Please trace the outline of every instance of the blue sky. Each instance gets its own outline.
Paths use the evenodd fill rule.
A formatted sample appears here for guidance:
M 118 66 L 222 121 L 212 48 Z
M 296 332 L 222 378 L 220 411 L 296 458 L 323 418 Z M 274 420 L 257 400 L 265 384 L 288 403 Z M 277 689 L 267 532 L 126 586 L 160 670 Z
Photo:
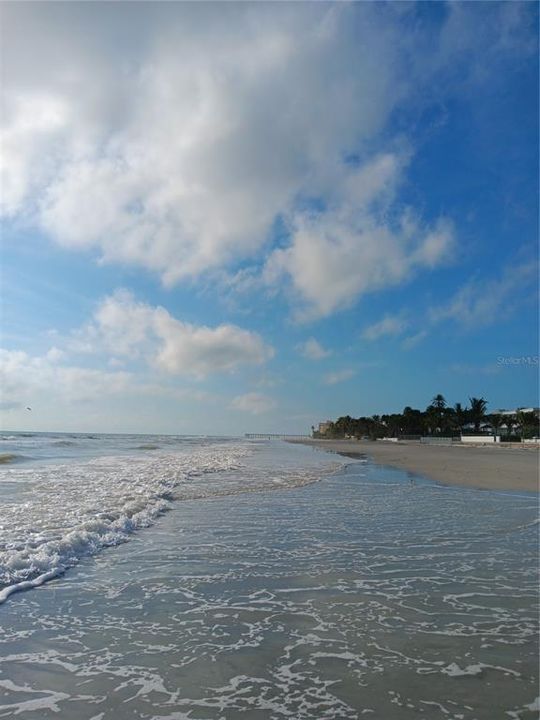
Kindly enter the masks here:
M 322 419 L 399 411 L 406 405 L 423 408 L 437 392 L 453 403 L 484 395 L 491 408 L 538 405 L 538 11 L 536 3 L 487 3 L 239 4 L 121 3 L 2 4 L 2 160 L 1 416 L 4 429 L 233 434 L 249 431 L 304 432 Z

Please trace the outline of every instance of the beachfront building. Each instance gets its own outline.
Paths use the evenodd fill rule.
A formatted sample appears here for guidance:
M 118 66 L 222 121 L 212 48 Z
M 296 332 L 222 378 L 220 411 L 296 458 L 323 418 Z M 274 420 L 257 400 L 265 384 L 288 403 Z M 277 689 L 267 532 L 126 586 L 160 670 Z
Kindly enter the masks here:
M 328 420 L 327 421 L 321 422 L 318 425 L 318 435 L 322 436 L 326 434 L 330 428 L 332 424 L 332 421 Z
M 526 408 L 517 408 L 513 410 L 501 409 L 494 411 L 498 414 L 505 416 L 517 416 L 518 413 L 529 414 L 529 413 L 540 414 L 540 408 L 536 407 L 530 407 Z
M 520 407 L 515 409 L 498 409 L 494 414 L 495 417 L 499 417 L 501 422 L 499 426 L 503 436 L 509 436 L 520 432 L 523 439 L 525 436 L 537 438 L 540 433 L 538 428 L 540 419 L 540 408 L 536 407 Z

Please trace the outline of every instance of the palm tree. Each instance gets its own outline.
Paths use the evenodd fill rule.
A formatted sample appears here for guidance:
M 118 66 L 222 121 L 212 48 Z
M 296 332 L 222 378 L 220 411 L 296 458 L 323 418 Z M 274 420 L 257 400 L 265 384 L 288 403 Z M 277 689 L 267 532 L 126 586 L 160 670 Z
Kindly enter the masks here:
M 446 424 L 445 419 L 446 401 L 443 395 L 439 394 L 432 399 L 431 404 L 426 409 L 425 414 L 429 427 L 431 433 L 441 433 L 444 429 Z
M 479 432 L 481 423 L 485 419 L 487 406 L 487 401 L 483 398 L 469 398 L 470 407 L 469 411 L 469 415 L 470 419 L 474 424 L 474 428 L 475 432 Z
M 500 435 L 500 427 L 504 424 L 506 420 L 505 416 L 499 413 L 494 413 L 486 416 L 493 429 L 494 436 Z
M 538 435 L 538 419 L 535 412 L 523 412 L 522 410 L 518 410 L 516 414 L 515 424 L 520 428 L 520 435 L 522 440 L 527 435 Z
M 424 431 L 425 419 L 423 414 L 420 410 L 414 409 L 410 406 L 406 406 L 403 411 L 402 416 L 402 420 L 404 432 L 408 434 L 422 434 Z
M 447 404 L 445 399 L 443 395 L 441 394 L 437 394 L 432 400 L 431 402 L 432 406 L 439 410 L 443 410 L 446 406 Z
M 454 405 L 453 414 L 455 423 L 461 434 L 464 426 L 468 421 L 469 411 L 465 408 L 463 408 L 462 404 L 458 402 Z

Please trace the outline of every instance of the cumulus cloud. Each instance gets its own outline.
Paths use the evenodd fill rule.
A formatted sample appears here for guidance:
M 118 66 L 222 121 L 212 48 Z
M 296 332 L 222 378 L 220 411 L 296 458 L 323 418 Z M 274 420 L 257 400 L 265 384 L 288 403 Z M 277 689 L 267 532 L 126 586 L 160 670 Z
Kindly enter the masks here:
M 61 350 L 55 346 L 52 346 L 48 351 L 46 355 L 46 359 L 53 363 L 57 362 L 63 359 L 65 355 L 64 351 Z
M 143 4 L 103 7 L 99 15 L 84 7 L 57 8 L 50 14 L 39 8 L 6 8 L 4 63 L 6 118 L 3 141 L 5 149 L 5 212 L 12 215 L 34 211 L 35 220 L 56 240 L 67 247 L 97 248 L 105 259 L 137 263 L 158 272 L 167 284 L 254 254 L 263 244 L 276 215 L 286 211 L 299 192 L 310 192 L 331 183 L 343 150 L 378 131 L 396 100 L 391 59 L 396 53 L 398 28 L 386 27 L 371 9 L 321 6 L 229 7 L 219 9 L 167 3 L 150 12 Z M 120 32 L 128 19 L 135 36 L 118 47 L 110 40 L 113 29 Z M 30 58 L 11 37 L 22 27 L 26 46 L 36 47 Z
M 273 349 L 264 343 L 259 335 L 227 323 L 213 328 L 181 322 L 162 307 L 156 307 L 137 301 L 131 293 L 121 290 L 103 300 L 96 309 L 91 321 L 65 338 L 55 337 L 61 348 L 54 346 L 42 355 L 31 355 L 23 351 L 0 349 L 0 386 L 2 390 L 1 410 L 15 409 L 34 404 L 37 397 L 55 398 L 60 403 L 99 401 L 115 395 L 147 396 L 206 401 L 215 397 L 206 392 L 176 386 L 175 376 L 190 376 L 199 379 L 213 373 L 231 372 L 243 366 L 261 365 L 273 355 Z M 264 396 L 246 396 L 245 407 L 262 412 L 264 407 L 270 408 L 270 401 L 263 402 Z M 95 359 L 108 370 L 86 366 L 89 360 L 94 363 Z M 159 370 L 162 374 L 149 378 L 148 370 Z
M 405 155 L 386 153 L 376 157 L 360 168 L 352 168 L 335 189 L 333 202 L 322 212 L 300 212 L 292 219 L 291 246 L 274 251 L 267 262 L 266 277 L 270 284 L 283 276 L 288 278 L 301 304 L 296 317 L 303 319 L 325 316 L 350 305 L 362 294 L 400 283 L 410 278 L 420 268 L 433 268 L 450 257 L 454 239 L 453 228 L 449 220 L 441 218 L 431 225 L 425 225 L 410 207 L 393 213 L 392 206 L 407 160 Z
M 268 412 L 276 407 L 276 404 L 274 400 L 268 396 L 257 393 L 248 393 L 234 398 L 231 403 L 231 408 L 256 415 L 262 414 Z
M 0 349 L 0 385 L 5 399 L 4 404 L 14 407 L 33 403 L 37 394 L 52 390 L 57 401 L 84 402 L 100 397 L 107 397 L 113 394 L 123 393 L 133 387 L 133 376 L 126 372 L 105 372 L 100 370 L 75 366 L 66 366 L 59 364 L 58 357 L 51 357 L 50 352 L 43 356 L 33 356 L 21 351 Z
M 374 341 L 386 336 L 396 336 L 402 334 L 407 327 L 408 323 L 402 316 L 396 315 L 387 315 L 378 322 L 364 329 L 362 333 L 362 338 L 369 341 Z
M 328 385 L 332 385 L 340 383 L 350 379 L 355 376 L 356 372 L 351 369 L 343 369 L 343 370 L 332 372 L 325 375 L 323 379 L 323 382 Z
M 258 334 L 230 324 L 224 324 L 213 328 L 185 323 L 175 318 L 164 307 L 155 307 L 137 301 L 129 291 L 121 290 L 103 300 L 95 312 L 92 322 L 74 335 L 71 342 L 72 349 L 79 352 L 105 350 L 117 358 L 128 357 L 132 359 L 139 358 L 165 373 L 203 377 L 213 373 L 230 372 L 243 365 L 261 365 L 274 355 L 273 348 L 265 344 Z
M 37 413 L 45 404 L 48 409 L 51 403 L 75 406 L 80 403 L 106 403 L 113 396 L 136 397 L 164 397 L 179 400 L 194 400 L 198 402 L 216 402 L 216 396 L 203 391 L 191 388 L 182 388 L 171 384 L 147 381 L 143 374 L 126 371 L 108 371 L 67 363 L 66 353 L 48 352 L 43 355 L 32 355 L 23 351 L 0 349 L 0 385 L 2 392 L 1 410 L 5 411 L 22 409 L 29 404 Z
M 157 273 L 167 285 L 226 268 L 234 272 L 253 258 L 266 263 L 265 278 L 272 284 L 286 279 L 304 306 L 299 315 L 319 317 L 352 304 L 361 294 L 403 282 L 419 271 L 434 268 L 446 258 L 452 241 L 452 226 L 443 218 L 423 222 L 415 212 L 399 210 L 396 192 L 406 172 L 407 153 L 393 151 L 373 155 L 389 135 L 388 123 L 394 109 L 428 87 L 462 56 L 469 67 L 490 48 L 518 47 L 531 16 L 502 2 L 481 10 L 484 34 L 479 38 L 477 11 L 466 4 L 451 4 L 433 47 L 421 28 L 399 4 L 357 3 L 229 3 L 104 3 L 97 8 L 91 3 L 7 3 L 3 5 L 2 98 L 2 212 L 9 217 L 30 221 L 64 247 L 91 250 L 104 260 L 138 265 Z M 291 237 L 272 253 L 271 235 L 277 221 L 283 221 Z M 253 285 L 253 274 L 233 274 L 239 286 Z M 318 213 L 305 210 L 311 205 L 324 208 Z
M 4 161 L 4 213 L 30 217 L 66 248 L 96 248 L 103 259 L 138 264 L 157 272 L 169 284 L 251 257 L 262 248 L 277 217 L 283 217 L 291 230 L 291 245 L 268 260 L 267 279 L 285 274 L 314 314 L 325 315 L 354 301 L 361 293 L 403 280 L 416 268 L 436 266 L 448 248 L 449 226 L 416 227 L 415 237 L 382 221 L 370 208 L 396 185 L 404 160 L 391 152 L 352 169 L 344 157 L 378 134 L 406 88 L 398 61 L 410 52 L 399 30 L 399 18 L 369 5 L 231 6 L 214 13 L 201 6 L 164 4 L 149 15 L 148 7 L 141 5 L 103 7 L 99 17 L 84 6 L 58 8 L 51 14 L 37 7 L 6 9 Z M 298 199 L 320 197 L 331 204 L 321 218 L 297 210 Z M 112 42 L 112 29 L 121 29 L 127 14 L 135 36 L 119 48 Z M 38 49 L 29 58 L 11 38 L 9 27 L 24 27 L 26 45 Z
M 306 341 L 298 345 L 297 348 L 301 355 L 310 360 L 319 360 L 330 356 L 331 352 L 323 347 L 315 338 L 310 338 Z

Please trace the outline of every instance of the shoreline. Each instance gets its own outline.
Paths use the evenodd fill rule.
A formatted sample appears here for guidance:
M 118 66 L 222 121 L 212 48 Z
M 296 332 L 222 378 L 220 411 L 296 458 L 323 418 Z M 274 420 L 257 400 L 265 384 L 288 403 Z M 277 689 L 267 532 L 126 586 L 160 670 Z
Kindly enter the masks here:
M 423 444 L 419 442 L 403 441 L 398 442 L 343 440 L 307 440 L 292 440 L 288 442 L 316 447 L 348 457 L 367 457 L 376 464 L 391 466 L 432 479 L 438 483 L 483 489 L 539 492 L 539 449 L 535 447 L 477 446 Z

